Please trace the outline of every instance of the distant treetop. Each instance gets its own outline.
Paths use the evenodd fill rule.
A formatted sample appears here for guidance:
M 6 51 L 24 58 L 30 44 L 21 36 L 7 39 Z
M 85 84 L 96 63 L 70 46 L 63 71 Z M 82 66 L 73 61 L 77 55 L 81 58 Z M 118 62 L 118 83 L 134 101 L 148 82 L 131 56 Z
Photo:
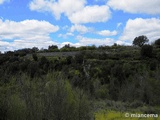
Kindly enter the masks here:
M 149 40 L 146 36 L 142 35 L 143 36 L 136 37 L 133 41 L 133 45 L 141 47 L 146 43 L 150 41 Z

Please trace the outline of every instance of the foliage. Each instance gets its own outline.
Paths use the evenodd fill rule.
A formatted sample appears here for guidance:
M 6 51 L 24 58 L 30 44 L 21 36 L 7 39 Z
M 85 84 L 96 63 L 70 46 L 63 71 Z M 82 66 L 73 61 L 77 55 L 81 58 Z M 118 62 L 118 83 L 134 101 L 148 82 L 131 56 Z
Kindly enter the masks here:
M 36 61 L 38 60 L 37 54 L 33 53 L 35 54 L 32 54 L 32 56 L 35 62 Z
M 144 45 L 143 47 L 142 45 L 141 52 L 141 56 L 144 57 L 152 57 L 153 51 L 153 47 L 150 45 Z
M 46 49 L 46 53 L 39 53 L 40 51 L 29 49 L 18 50 L 13 52 L 10 51 L 0 55 L 0 119 L 18 119 L 35 120 L 44 119 L 85 120 L 93 119 L 95 112 L 95 119 L 105 119 L 106 116 L 113 116 L 113 113 L 108 112 L 104 114 L 98 113 L 98 111 L 109 109 L 120 111 L 124 111 L 132 109 L 136 110 L 138 109 L 142 112 L 150 112 L 148 107 L 152 107 L 155 112 L 160 113 L 154 106 L 160 106 L 160 80 L 160 61 L 159 48 L 148 45 L 144 45 L 141 47 L 113 45 L 115 46 L 87 46 L 76 48 L 67 45 L 60 49 L 66 52 L 52 52 L 55 55 L 50 55 Z M 51 51 L 55 48 L 52 47 L 58 48 L 55 46 L 50 46 Z M 27 55 L 20 55 L 22 51 Z M 144 108 L 142 110 L 138 107 Z M 143 107 L 147 105 L 147 108 Z
M 136 37 L 133 42 L 133 45 L 141 47 L 150 40 L 145 36 L 143 34 L 142 36 Z
M 160 38 L 156 40 L 155 43 L 156 47 L 158 47 L 159 49 L 160 45 Z
M 60 50 L 62 52 L 72 51 L 76 51 L 76 47 L 71 46 L 70 44 L 67 44 L 63 46 Z
M 59 51 L 58 48 L 58 46 L 56 45 L 50 45 L 52 46 L 48 46 L 48 51 L 54 52 Z
M 24 74 L 20 76 L 13 78 L 11 83 L 5 86 L 1 87 L 0 92 L 1 92 L 0 99 L 0 119 L 11 119 L 15 120 L 19 119 L 30 120 L 49 119 L 62 120 L 62 119 L 69 120 L 89 120 L 90 118 L 90 110 L 89 103 L 88 99 L 83 90 L 75 89 L 73 89 L 71 85 L 68 81 L 64 79 L 60 73 L 53 74 L 49 73 L 43 79 L 37 78 L 32 79 Z

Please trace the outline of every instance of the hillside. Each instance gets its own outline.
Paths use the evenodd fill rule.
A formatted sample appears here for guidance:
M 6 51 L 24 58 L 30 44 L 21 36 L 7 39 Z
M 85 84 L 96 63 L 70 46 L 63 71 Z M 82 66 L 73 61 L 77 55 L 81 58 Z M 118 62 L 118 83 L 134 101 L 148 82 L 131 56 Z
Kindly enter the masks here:
M 4 54 L 0 54 L 0 113 L 1 119 L 7 119 L 11 118 L 18 119 L 32 119 L 36 120 L 40 119 L 71 120 L 81 120 L 98 119 L 101 111 L 106 111 L 110 110 L 122 113 L 129 111 L 130 112 L 152 113 L 159 114 L 160 110 L 160 61 L 159 57 L 160 53 L 160 49 L 152 45 L 152 49 L 151 53 L 147 47 L 147 49 L 133 46 L 120 46 L 115 45 L 111 46 L 103 46 L 97 47 L 93 46 L 74 49 L 70 47 L 64 50 L 52 50 L 40 51 L 35 49 L 26 49 L 12 52 L 8 52 Z

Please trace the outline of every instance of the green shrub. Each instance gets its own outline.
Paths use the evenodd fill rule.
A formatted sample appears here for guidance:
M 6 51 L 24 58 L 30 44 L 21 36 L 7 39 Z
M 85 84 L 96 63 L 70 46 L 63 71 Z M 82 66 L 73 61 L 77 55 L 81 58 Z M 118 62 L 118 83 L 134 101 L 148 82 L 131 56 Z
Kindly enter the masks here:
M 10 98 L 9 102 L 8 117 L 10 120 L 21 120 L 25 118 L 26 118 L 26 105 L 24 101 L 17 95 L 15 94 L 16 95 L 12 95 Z
M 153 51 L 153 46 L 149 45 L 144 45 L 143 47 L 142 45 L 141 52 L 141 56 L 144 57 L 152 57 Z
M 132 108 L 142 107 L 144 105 L 142 101 L 134 100 L 136 101 L 133 101 L 130 105 L 131 109 Z
M 156 40 L 155 43 L 156 47 L 158 47 L 159 49 L 160 45 L 160 38 Z
M 95 93 L 97 98 L 99 98 L 104 99 L 109 98 L 109 93 L 108 95 L 109 90 L 108 89 L 108 85 L 103 85 L 101 86 L 97 89 L 96 89 Z

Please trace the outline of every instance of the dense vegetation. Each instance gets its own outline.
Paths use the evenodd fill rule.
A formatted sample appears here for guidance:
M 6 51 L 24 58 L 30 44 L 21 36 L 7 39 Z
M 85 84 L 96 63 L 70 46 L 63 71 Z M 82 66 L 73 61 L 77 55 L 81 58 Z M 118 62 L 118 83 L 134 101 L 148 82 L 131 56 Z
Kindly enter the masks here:
M 0 55 L 0 120 L 87 120 L 95 118 L 97 112 L 103 110 L 129 111 L 135 110 L 144 113 L 160 113 L 160 48 L 159 39 L 152 45 L 144 44 L 139 47 L 139 43 L 135 46 L 122 46 L 115 44 L 112 46 L 84 46 L 77 48 L 66 45 L 60 49 L 55 45 L 50 46 L 46 49 L 40 50 L 35 47 L 31 49 L 25 49 L 14 51 L 15 52 L 9 51 Z M 64 52 L 65 55 L 47 56 L 47 52 L 60 53 Z M 76 55 L 71 53 L 76 50 Z

